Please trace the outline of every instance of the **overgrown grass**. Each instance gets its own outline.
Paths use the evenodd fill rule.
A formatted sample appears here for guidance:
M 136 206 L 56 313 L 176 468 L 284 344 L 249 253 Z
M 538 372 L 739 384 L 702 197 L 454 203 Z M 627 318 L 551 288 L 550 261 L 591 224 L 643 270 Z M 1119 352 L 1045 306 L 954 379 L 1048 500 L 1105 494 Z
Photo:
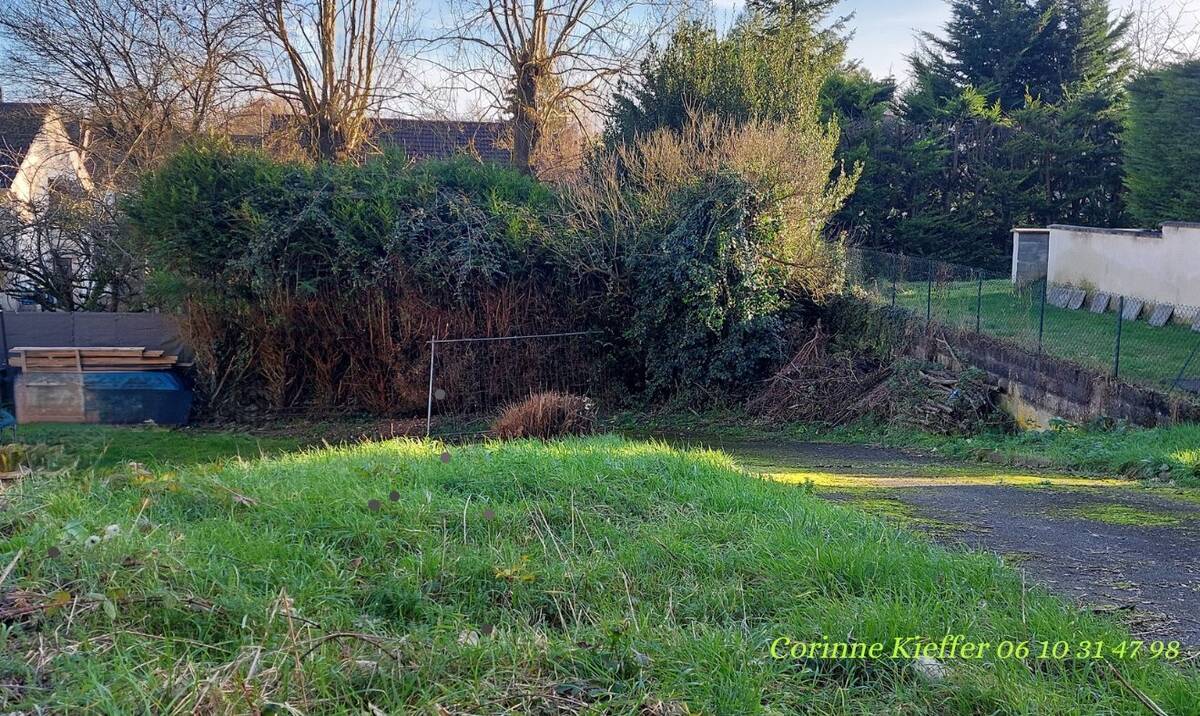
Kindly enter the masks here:
M 0 680 L 4 708 L 96 713 L 416 712 L 437 713 L 689 713 L 1124 714 L 1141 708 L 1103 661 L 949 660 L 944 679 L 930 679 L 908 660 L 772 660 L 768 645 L 779 636 L 889 642 L 898 637 L 963 634 L 972 640 L 1119 641 L 1127 636 L 1116 625 L 1026 586 L 994 556 L 948 552 L 859 511 L 826 503 L 795 487 L 754 479 L 717 452 L 678 452 L 663 445 L 605 437 L 552 443 L 518 442 L 454 448 L 403 440 L 141 472 L 81 470 L 27 479 L 7 490 L 0 561 L 15 564 L 5 583 Z M 1195 667 L 1140 658 L 1117 663 L 1124 675 L 1172 714 L 1197 714 Z M 175 433 L 177 455 L 222 452 L 215 435 Z
M 260 437 L 242 433 L 145 427 L 133 429 L 123 427 L 88 425 L 49 424 L 20 426 L 18 437 L 20 442 L 31 444 L 48 444 L 62 447 L 67 457 L 80 469 L 105 472 L 131 462 L 143 463 L 148 466 L 187 466 L 229 459 L 253 459 L 299 448 L 301 442 L 291 437 Z

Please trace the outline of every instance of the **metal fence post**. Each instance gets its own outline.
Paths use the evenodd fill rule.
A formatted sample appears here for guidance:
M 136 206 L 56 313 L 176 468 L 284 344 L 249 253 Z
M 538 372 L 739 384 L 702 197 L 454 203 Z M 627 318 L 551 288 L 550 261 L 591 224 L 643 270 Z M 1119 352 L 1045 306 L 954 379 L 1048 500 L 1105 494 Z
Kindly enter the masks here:
M 1123 295 L 1119 297 L 1117 315 L 1116 335 L 1114 356 L 1113 373 L 1114 379 L 1119 378 L 1123 316 L 1125 304 L 1125 298 Z
M 1043 280 L 1043 289 L 1041 293 L 1039 316 L 1038 349 L 1038 353 L 1041 354 L 1043 350 L 1045 315 L 1048 287 L 1048 278 Z
M 437 340 L 436 335 L 431 337 L 430 346 L 430 365 L 428 389 L 427 404 L 427 423 L 426 438 L 430 438 L 431 429 L 433 393 L 434 377 L 435 356 Z
M 1198 340 L 1185 363 L 1181 368 L 1171 388 L 1171 392 L 1174 392 L 1179 386 L 1186 374 L 1188 369 L 1200 351 L 1200 340 Z
M 981 271 L 976 270 L 977 280 L 976 314 L 975 331 L 977 333 L 981 333 L 982 294 L 983 284 L 983 276 Z
M 932 293 L 934 277 L 934 262 L 931 260 L 927 260 L 928 264 L 927 279 L 927 293 L 926 330 L 928 331 L 931 325 L 932 313 Z
M 892 254 L 892 280 L 891 303 L 892 308 L 896 307 L 898 283 L 899 271 L 899 256 L 896 254 Z

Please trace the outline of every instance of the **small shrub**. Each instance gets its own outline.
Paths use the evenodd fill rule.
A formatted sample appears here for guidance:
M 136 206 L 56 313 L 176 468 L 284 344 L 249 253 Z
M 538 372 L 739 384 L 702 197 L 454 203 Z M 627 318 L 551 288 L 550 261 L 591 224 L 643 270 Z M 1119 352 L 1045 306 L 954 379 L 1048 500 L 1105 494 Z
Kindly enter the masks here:
M 538 438 L 546 439 L 571 435 L 585 435 L 593 432 L 595 423 L 595 409 L 593 403 L 586 397 L 565 393 L 551 391 L 534 394 L 526 400 L 507 407 L 492 425 L 492 433 L 501 439 Z

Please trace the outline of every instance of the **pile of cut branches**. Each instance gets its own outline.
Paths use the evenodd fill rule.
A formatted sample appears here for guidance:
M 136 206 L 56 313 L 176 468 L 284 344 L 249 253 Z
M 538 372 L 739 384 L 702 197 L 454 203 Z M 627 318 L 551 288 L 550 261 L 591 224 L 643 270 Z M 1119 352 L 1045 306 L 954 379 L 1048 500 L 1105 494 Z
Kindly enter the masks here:
M 1003 425 L 1006 419 L 995 403 L 998 389 L 981 370 L 973 368 L 957 373 L 936 364 L 909 359 L 900 359 L 889 368 L 889 377 L 864 394 L 849 411 L 858 416 L 871 416 L 894 424 L 946 435 L 969 435 L 991 426 Z
M 829 336 L 818 323 L 810 337 L 788 363 L 766 382 L 763 390 L 747 406 L 752 413 L 771 420 L 842 425 L 865 417 L 940 434 L 973 434 L 986 427 L 1003 424 L 1004 416 L 996 407 L 997 388 L 989 382 L 983 371 L 972 368 L 957 374 L 936 364 L 903 358 L 885 366 L 856 358 L 853 354 L 829 350 Z
M 749 410 L 756 415 L 773 420 L 841 424 L 853 420 L 857 415 L 853 414 L 854 407 L 863 396 L 888 379 L 890 371 L 877 365 L 863 363 L 847 352 L 829 351 L 829 336 L 818 323 L 814 328 L 811 338 L 805 342 L 789 362 L 766 381 L 765 388 L 748 405 Z

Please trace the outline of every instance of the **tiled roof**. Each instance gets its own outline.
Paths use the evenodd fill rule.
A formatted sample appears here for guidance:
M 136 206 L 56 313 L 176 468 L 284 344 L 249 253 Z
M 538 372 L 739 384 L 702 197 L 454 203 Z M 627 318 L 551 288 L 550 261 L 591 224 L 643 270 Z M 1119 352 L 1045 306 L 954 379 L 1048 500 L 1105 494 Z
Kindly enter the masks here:
M 505 164 L 511 163 L 511 156 L 508 124 L 501 122 L 382 118 L 378 119 L 373 141 L 379 148 L 394 147 L 401 149 L 410 157 L 416 159 L 446 158 L 461 153 L 476 155 L 483 161 Z
M 48 105 L 37 103 L 0 102 L 0 189 L 8 189 L 12 184 L 29 149 L 37 135 L 43 127 Z

